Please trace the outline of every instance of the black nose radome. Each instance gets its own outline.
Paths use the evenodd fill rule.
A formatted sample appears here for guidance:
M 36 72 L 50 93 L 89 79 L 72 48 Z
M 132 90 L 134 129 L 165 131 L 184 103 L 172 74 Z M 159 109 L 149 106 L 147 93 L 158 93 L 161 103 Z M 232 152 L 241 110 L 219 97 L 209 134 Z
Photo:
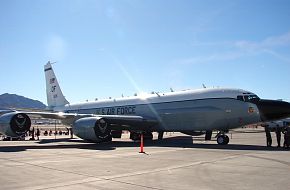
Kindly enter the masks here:
M 259 109 L 262 121 L 269 121 L 283 119 L 289 117 L 290 117 L 290 103 L 282 101 L 272 100 L 265 100 L 261 99 L 256 103 Z

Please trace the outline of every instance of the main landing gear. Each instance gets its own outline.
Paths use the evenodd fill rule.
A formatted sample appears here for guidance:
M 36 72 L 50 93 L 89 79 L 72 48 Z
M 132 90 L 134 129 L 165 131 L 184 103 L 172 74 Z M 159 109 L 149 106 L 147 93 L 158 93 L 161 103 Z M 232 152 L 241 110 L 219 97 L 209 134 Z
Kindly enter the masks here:
M 158 132 L 158 140 L 162 140 L 163 138 L 164 132 Z
M 144 140 L 153 140 L 153 136 L 152 132 L 146 131 L 140 132 L 142 131 L 136 132 L 134 131 L 130 131 L 130 139 L 134 141 L 136 141 L 140 140 L 141 136 L 142 133 L 143 135 Z M 162 140 L 164 135 L 164 132 L 163 131 L 159 131 L 158 134 L 158 140 Z
M 220 145 L 227 145 L 229 142 L 229 137 L 224 133 L 226 132 L 220 131 L 217 135 L 217 143 Z
M 152 132 L 146 132 L 148 131 L 144 132 L 136 132 L 132 131 L 130 133 L 130 139 L 134 141 L 137 141 L 141 139 L 141 133 L 143 134 L 144 141 L 145 140 L 151 140 L 153 139 L 153 135 Z

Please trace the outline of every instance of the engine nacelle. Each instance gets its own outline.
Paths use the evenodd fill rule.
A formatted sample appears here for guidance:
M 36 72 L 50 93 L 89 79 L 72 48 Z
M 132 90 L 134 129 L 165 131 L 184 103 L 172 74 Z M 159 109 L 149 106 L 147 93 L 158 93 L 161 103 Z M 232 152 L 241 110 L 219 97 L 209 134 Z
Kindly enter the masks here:
M 18 137 L 23 135 L 30 129 L 31 125 L 31 119 L 25 114 L 24 113 L 10 112 L 11 113 L 7 113 L 0 116 L 0 132 L 8 136 L 13 137 Z
M 96 142 L 105 142 L 110 141 L 112 140 L 110 124 L 103 118 L 99 117 L 85 117 L 87 118 L 82 118 L 75 121 L 73 125 L 73 131 L 75 135 L 85 140 Z

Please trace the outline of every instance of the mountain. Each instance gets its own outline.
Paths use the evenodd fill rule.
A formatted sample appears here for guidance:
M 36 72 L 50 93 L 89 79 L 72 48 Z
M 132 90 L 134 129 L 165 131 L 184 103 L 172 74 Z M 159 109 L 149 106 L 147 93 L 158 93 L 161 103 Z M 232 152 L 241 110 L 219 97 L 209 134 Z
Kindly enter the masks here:
M 11 108 L 17 108 L 34 109 L 43 109 L 47 106 L 41 102 L 37 100 L 33 100 L 25 97 L 14 94 L 10 94 L 6 93 L 1 95 L 0 96 L 0 108 L 6 108 L 4 109 Z

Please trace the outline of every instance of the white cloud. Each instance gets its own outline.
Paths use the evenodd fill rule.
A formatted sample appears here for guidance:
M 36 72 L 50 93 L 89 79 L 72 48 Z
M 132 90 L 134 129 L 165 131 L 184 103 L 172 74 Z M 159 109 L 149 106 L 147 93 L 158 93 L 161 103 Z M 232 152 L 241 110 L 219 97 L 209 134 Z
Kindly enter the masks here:
M 257 54 L 263 54 L 265 53 L 271 55 L 284 62 L 290 63 L 290 58 L 287 54 L 279 52 L 278 48 L 281 48 L 290 47 L 290 32 L 287 33 L 279 36 L 272 36 L 265 39 L 259 42 L 249 41 L 238 41 L 235 43 L 236 45 L 241 51 L 248 52 L 246 55 Z
M 235 51 L 230 51 L 226 52 L 216 53 L 204 56 L 199 56 L 190 58 L 182 59 L 181 59 L 177 61 L 179 64 L 186 65 L 190 65 L 199 64 L 215 62 L 220 61 L 227 61 L 236 59 L 241 57 L 245 54 L 243 52 Z
M 290 32 L 283 35 L 279 36 L 270 37 L 264 40 L 262 44 L 265 46 L 289 46 L 290 44 Z
M 196 42 L 191 43 L 191 46 L 200 46 L 198 47 L 203 46 L 232 46 L 232 42 L 228 41 L 220 42 L 200 42 L 196 41 Z
M 192 43 L 192 46 L 198 47 L 205 46 L 211 48 L 215 48 L 216 52 L 206 55 L 188 58 L 181 59 L 177 61 L 180 64 L 195 64 L 210 63 L 220 61 L 226 61 L 240 59 L 238 58 L 253 56 L 261 54 L 267 54 L 275 57 L 280 60 L 284 62 L 290 63 L 290 59 L 289 55 L 281 52 L 280 53 L 278 48 L 290 47 L 290 32 L 277 36 L 272 36 L 268 37 L 261 41 L 254 41 L 244 40 L 232 41 L 210 42 L 196 42 Z M 225 48 L 228 50 L 223 50 Z
M 265 39 L 259 42 L 251 41 L 238 41 L 234 42 L 235 46 L 239 48 L 245 49 L 256 50 L 261 50 L 269 48 L 273 48 L 285 46 L 290 46 L 290 32 L 279 36 L 272 36 Z
M 274 56 L 275 57 L 285 62 L 290 63 L 290 58 L 286 56 L 284 56 L 272 50 L 266 49 L 263 50 L 263 51 Z
M 46 53 L 49 58 L 53 60 L 62 60 L 66 57 L 67 51 L 67 45 L 65 41 L 61 36 L 57 35 L 52 35 L 48 40 L 46 44 Z

